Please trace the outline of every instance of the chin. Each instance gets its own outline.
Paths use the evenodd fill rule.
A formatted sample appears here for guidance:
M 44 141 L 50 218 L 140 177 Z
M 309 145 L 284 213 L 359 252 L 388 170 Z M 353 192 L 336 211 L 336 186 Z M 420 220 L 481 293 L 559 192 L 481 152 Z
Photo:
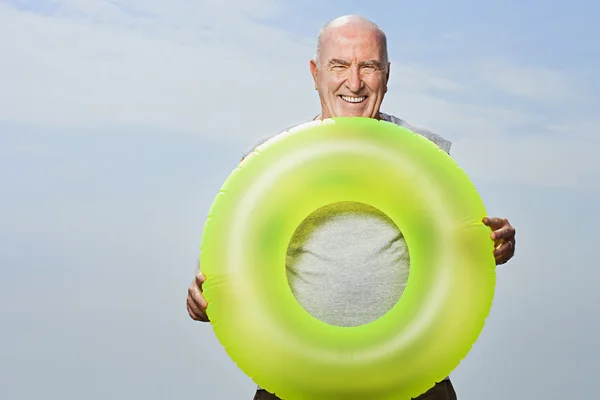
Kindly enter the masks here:
M 338 114 L 338 116 L 353 117 L 371 117 L 371 114 L 366 111 L 352 110 L 341 110 Z

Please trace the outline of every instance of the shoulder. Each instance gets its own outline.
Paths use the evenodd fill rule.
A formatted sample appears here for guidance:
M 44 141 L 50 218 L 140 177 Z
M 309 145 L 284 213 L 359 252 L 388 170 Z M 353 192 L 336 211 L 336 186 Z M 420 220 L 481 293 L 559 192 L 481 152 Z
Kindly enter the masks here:
M 426 128 L 409 123 L 393 115 L 381 113 L 382 119 L 395 124 L 406 128 L 417 134 L 418 134 L 430 140 L 447 153 L 449 154 L 452 143 L 451 141 L 432 131 Z
M 381 113 L 382 118 L 387 121 L 406 128 L 417 134 L 418 134 L 430 140 L 447 153 L 450 153 L 451 141 L 432 131 L 426 128 L 411 124 L 393 115 Z M 245 149 L 243 153 L 244 158 L 254 151 L 256 148 L 270 139 L 297 126 L 302 123 L 296 123 L 285 128 L 276 133 L 260 137 L 250 146 Z M 304 122 L 308 122 L 313 120 L 303 121 Z

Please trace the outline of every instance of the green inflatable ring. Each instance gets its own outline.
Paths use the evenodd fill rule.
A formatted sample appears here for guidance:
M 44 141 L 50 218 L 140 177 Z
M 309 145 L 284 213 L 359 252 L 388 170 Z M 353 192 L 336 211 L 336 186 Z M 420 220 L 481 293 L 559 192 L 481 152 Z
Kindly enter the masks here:
M 452 158 L 427 139 L 395 124 L 364 118 L 335 118 L 304 124 L 274 137 L 256 149 L 230 175 L 211 206 L 202 236 L 200 264 L 207 279 L 203 286 L 208 305 L 207 311 L 217 338 L 240 369 L 263 388 L 285 400 L 305 399 L 316 400 L 357 399 L 408 400 L 426 391 L 451 373 L 468 353 L 480 334 L 491 308 L 495 285 L 495 264 L 489 228 L 481 222 L 486 213 L 483 203 L 471 181 Z M 403 233 L 410 253 L 411 269 L 405 292 L 395 306 L 383 316 L 370 323 L 354 327 L 333 326 L 316 319 L 298 303 L 287 281 L 285 263 L 288 245 L 296 229 L 309 214 L 326 205 L 344 201 L 352 201 L 371 205 L 389 216 Z

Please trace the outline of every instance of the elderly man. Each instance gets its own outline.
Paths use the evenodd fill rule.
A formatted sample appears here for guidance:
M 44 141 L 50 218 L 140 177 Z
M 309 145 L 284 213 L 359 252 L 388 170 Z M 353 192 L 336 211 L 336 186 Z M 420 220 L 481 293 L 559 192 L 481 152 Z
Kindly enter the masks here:
M 361 204 L 339 203 L 318 210 L 302 223 L 290 244 L 286 265 L 290 286 L 297 299 L 308 312 L 327 323 L 343 326 L 354 326 L 371 322 L 386 313 L 397 302 L 405 287 L 408 278 L 409 254 L 402 234 L 391 220 L 377 210 Z M 435 134 L 412 126 L 397 117 L 382 113 L 380 107 L 386 93 L 390 70 L 386 36 L 374 23 L 359 16 L 344 16 L 329 22 L 319 33 L 316 56 L 310 63 L 310 69 L 320 98 L 321 112 L 314 120 L 340 116 L 357 116 L 385 120 L 405 127 L 427 138 L 449 153 L 451 142 Z M 515 249 L 515 230 L 505 218 L 486 218 L 482 222 L 491 228 L 491 237 L 496 243 L 494 254 L 497 264 L 503 264 L 513 257 Z M 187 308 L 192 319 L 200 321 L 209 321 L 205 311 L 207 304 L 202 295 L 203 276 L 199 271 L 188 291 Z M 417 398 L 431 400 L 448 400 L 457 398 L 450 379 L 446 378 Z M 258 388 L 254 399 L 278 399 L 275 395 Z

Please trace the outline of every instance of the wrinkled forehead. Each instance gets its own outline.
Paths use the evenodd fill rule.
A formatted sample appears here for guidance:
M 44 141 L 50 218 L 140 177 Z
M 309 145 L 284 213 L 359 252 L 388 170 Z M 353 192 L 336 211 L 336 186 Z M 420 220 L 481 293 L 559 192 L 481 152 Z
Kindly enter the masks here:
M 331 59 L 339 59 L 351 62 L 361 62 L 373 60 L 383 63 L 385 58 L 385 50 L 383 41 L 381 35 L 377 32 L 373 30 L 360 29 L 349 30 L 351 29 L 336 29 L 328 32 L 323 38 L 321 46 L 321 52 L 322 60 L 325 64 Z

